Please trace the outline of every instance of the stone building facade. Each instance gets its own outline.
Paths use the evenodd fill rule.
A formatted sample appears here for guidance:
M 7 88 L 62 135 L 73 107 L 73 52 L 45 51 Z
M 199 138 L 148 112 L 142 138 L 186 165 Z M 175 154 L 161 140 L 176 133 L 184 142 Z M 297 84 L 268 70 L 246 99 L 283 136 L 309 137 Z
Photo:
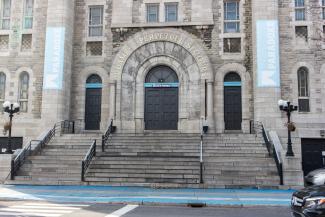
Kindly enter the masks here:
M 285 125 L 286 115 L 280 112 L 277 103 L 281 98 L 291 101 L 295 105 L 299 105 L 299 111 L 292 114 L 298 130 L 293 133 L 296 157 L 291 160 L 300 168 L 302 139 L 316 139 L 318 143 L 324 144 L 325 116 L 325 54 L 324 50 L 325 2 L 321 0 L 224 0 L 59 0 L 0 0 L 0 76 L 5 77 L 4 84 L 0 83 L 0 101 L 19 101 L 23 109 L 14 119 L 13 135 L 24 136 L 24 141 L 35 138 L 58 121 L 66 119 L 80 120 L 83 129 L 105 130 L 111 118 L 117 126 L 119 133 L 142 133 L 146 130 L 165 129 L 185 133 L 199 133 L 202 120 L 209 125 L 209 133 L 226 133 L 231 132 L 250 133 L 251 121 L 262 121 L 266 128 L 278 132 L 284 148 L 287 138 Z M 155 102 L 155 98 L 163 100 L 175 98 L 174 105 L 166 102 L 174 112 L 170 114 L 163 110 L 161 102 Z M 157 82 L 150 82 L 148 76 L 161 66 L 165 67 L 165 79 L 163 67 Z M 168 114 L 171 125 L 157 122 L 154 116 Z M 7 115 L 2 112 L 0 121 L 2 126 L 8 119 Z M 176 89 L 174 93 L 156 92 L 165 88 Z M 167 83 L 168 71 L 177 79 Z M 149 121 L 153 121 L 153 125 L 148 125 Z

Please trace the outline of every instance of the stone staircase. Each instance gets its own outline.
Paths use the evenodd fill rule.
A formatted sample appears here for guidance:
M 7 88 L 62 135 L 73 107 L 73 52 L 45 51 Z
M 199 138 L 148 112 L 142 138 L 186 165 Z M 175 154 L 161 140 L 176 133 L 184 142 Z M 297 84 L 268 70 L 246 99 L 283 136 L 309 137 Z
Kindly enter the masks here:
M 92 185 L 140 186 L 161 187 L 219 187 L 223 188 L 242 187 L 256 187 L 263 188 L 267 187 L 276 188 L 279 184 L 279 178 L 274 160 L 268 156 L 267 150 L 261 137 L 255 135 L 245 134 L 230 134 L 210 135 L 205 137 L 204 144 L 204 184 L 199 184 L 199 152 L 200 136 L 197 134 L 176 134 L 166 133 L 164 134 L 154 133 L 145 135 L 125 134 L 114 134 L 104 153 L 97 153 L 97 155 L 93 160 L 87 172 L 85 181 Z
M 93 139 L 100 139 L 101 134 L 67 134 L 54 137 L 42 150 L 38 155 L 29 156 L 15 177 L 15 180 L 7 180 L 4 184 L 23 184 L 46 185 L 76 185 L 83 184 L 81 181 L 81 163 L 91 145 Z

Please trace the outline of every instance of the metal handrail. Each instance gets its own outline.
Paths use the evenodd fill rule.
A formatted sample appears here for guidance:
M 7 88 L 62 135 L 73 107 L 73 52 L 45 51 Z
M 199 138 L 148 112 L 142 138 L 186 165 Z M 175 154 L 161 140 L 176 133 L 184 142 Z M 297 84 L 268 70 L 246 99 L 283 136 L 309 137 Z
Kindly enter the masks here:
M 113 119 L 111 119 L 110 125 L 108 127 L 106 131 L 102 136 L 102 152 L 106 151 L 105 150 L 105 144 L 106 144 L 108 140 L 110 135 L 115 132 L 116 128 L 117 127 L 113 126 Z
M 85 173 L 87 170 L 90 164 L 93 157 L 96 156 L 96 140 L 94 140 L 84 159 L 82 162 L 81 169 L 81 181 L 84 181 L 85 179 Z
M 42 140 L 31 140 L 28 145 L 23 148 L 16 158 L 11 161 L 11 167 L 10 178 L 12 181 L 20 168 L 24 163 L 28 156 L 30 156 L 40 152 L 51 140 L 59 131 L 60 134 L 69 133 L 74 133 L 74 121 L 71 121 L 65 120 L 63 121 L 57 122 L 46 134 Z M 36 145 L 32 143 L 37 142 Z M 35 147 L 34 148 L 31 146 L 35 145 Z
M 260 134 L 261 132 L 265 143 L 270 157 L 273 156 L 274 159 L 277 167 L 278 174 L 280 178 L 280 185 L 283 185 L 283 166 L 281 158 L 281 156 L 279 156 L 278 151 L 274 145 L 272 143 L 268 136 L 265 128 L 262 122 L 260 122 L 256 121 L 256 127 L 254 122 L 254 129 L 260 129 Z M 257 130 L 256 133 L 258 133 Z

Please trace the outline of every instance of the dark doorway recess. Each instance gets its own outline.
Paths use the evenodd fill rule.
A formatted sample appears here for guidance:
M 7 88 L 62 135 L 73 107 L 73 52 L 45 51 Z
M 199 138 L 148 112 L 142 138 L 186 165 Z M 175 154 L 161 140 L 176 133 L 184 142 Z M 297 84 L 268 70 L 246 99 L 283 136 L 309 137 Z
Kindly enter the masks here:
M 301 140 L 302 148 L 302 167 L 304 174 L 305 175 L 306 175 L 311 171 L 316 169 L 323 168 L 325 167 L 325 139 L 312 139 L 304 138 Z
M 101 78 L 97 75 L 92 75 L 87 79 L 86 88 L 86 93 L 85 114 L 85 129 L 88 130 L 99 130 L 100 128 L 101 116 L 101 109 L 102 87 L 102 82 Z
M 225 77 L 224 82 L 224 112 L 225 130 L 241 130 L 242 116 L 242 106 L 241 85 L 241 81 L 240 77 L 237 73 L 233 72 L 229 72 Z
M 170 67 L 164 66 L 159 66 L 152 69 L 148 74 L 146 78 L 145 89 L 145 130 L 177 130 L 178 120 L 178 101 L 179 103 L 178 94 L 178 79 L 177 75 Z

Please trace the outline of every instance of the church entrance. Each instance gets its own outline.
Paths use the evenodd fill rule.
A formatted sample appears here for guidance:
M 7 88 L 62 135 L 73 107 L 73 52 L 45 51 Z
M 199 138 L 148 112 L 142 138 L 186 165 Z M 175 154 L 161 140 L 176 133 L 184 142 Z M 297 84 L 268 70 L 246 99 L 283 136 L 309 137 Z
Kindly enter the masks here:
M 234 72 L 230 72 L 225 76 L 224 83 L 224 114 L 225 126 L 225 130 L 241 130 L 242 118 L 242 106 L 241 85 L 241 80 L 240 76 L 236 73 Z
M 178 130 L 178 103 L 179 99 L 178 88 L 179 84 L 177 75 L 170 67 L 164 66 L 158 66 L 152 69 L 151 69 L 146 78 L 145 83 L 145 130 Z

